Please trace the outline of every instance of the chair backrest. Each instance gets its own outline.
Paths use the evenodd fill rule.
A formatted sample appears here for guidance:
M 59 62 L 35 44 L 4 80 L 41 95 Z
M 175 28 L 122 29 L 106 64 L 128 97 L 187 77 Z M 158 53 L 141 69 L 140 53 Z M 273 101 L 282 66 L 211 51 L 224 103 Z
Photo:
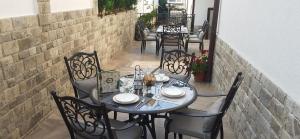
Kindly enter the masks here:
M 242 74 L 242 72 L 239 72 L 236 77 L 229 91 L 229 92 L 226 97 L 225 102 L 221 110 L 221 112 L 223 112 L 225 114 L 233 100 L 234 96 L 235 96 L 238 89 L 244 78 Z
M 170 42 L 170 41 L 180 44 L 180 40 L 182 40 L 182 36 L 183 37 L 181 33 L 180 34 L 181 30 L 181 26 L 179 25 L 164 25 L 163 28 L 163 32 L 161 37 L 162 39 L 162 44 L 163 44 L 168 41 Z
M 242 72 L 239 72 L 236 77 L 223 103 L 220 108 L 220 110 L 221 114 L 217 116 L 215 122 L 213 126 L 212 133 L 212 139 L 218 138 L 217 137 L 219 130 L 222 125 L 222 119 L 232 102 L 235 95 L 244 78 L 242 74 Z
M 93 138 L 106 139 L 105 135 L 106 137 L 107 135 L 109 139 L 113 139 L 114 136 L 115 138 L 115 133 L 112 132 L 110 123 L 108 117 L 108 110 L 106 109 L 104 104 L 98 105 L 93 105 L 86 103 L 83 101 L 73 97 L 68 96 L 60 97 L 56 95 L 56 92 L 52 91 L 51 94 L 53 97 L 56 103 L 66 125 L 69 131 L 71 138 L 74 139 L 78 136 L 82 137 L 83 138 Z
M 181 25 L 163 25 L 163 33 L 172 34 L 177 34 L 181 32 Z
M 96 51 L 92 52 L 94 53 L 90 53 L 80 52 L 76 53 L 72 56 L 70 58 L 64 57 L 65 63 L 67 67 L 71 82 L 73 82 L 76 80 L 83 80 L 92 78 L 97 76 L 97 71 L 101 71 L 100 65 L 99 62 Z
M 144 40 L 145 40 L 145 39 L 147 35 L 145 32 L 147 31 L 144 23 L 142 20 L 139 20 L 137 23 L 138 31 L 140 37 L 141 35 L 141 39 Z
M 172 74 L 179 75 L 185 75 L 188 79 L 191 75 L 191 64 L 192 64 L 194 59 L 195 53 L 191 54 L 189 54 L 181 50 L 175 49 L 177 50 L 165 51 L 165 49 L 162 49 L 162 52 L 160 64 L 160 68 Z
M 209 24 L 207 20 L 205 20 L 202 25 L 201 30 L 202 28 L 202 31 L 206 32 L 208 30 Z

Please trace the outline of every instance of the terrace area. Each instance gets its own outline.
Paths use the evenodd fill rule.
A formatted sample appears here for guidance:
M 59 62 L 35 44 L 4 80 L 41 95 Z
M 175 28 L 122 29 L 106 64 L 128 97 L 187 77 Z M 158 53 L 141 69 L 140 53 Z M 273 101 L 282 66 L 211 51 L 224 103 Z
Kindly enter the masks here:
M 271 4 L 267 1 L 253 0 L 248 2 L 237 0 L 227 1 L 215 0 L 64 0 L 13 0 L 0 2 L 0 139 L 40 139 L 90 138 L 100 138 L 104 136 L 109 138 L 128 139 L 140 138 L 147 139 L 174 139 L 216 138 L 233 139 L 300 139 L 300 98 L 298 85 L 300 81 L 299 37 L 299 1 L 284 2 L 279 0 L 274 0 Z M 284 29 L 278 29 L 284 25 Z
M 142 56 L 140 53 L 140 42 L 135 42 L 125 50 L 116 55 L 122 55 L 122 57 L 114 56 L 109 64 L 103 66 L 108 69 L 116 69 L 121 72 L 122 75 L 131 74 L 134 70 L 135 65 L 140 65 L 141 67 L 153 69 L 159 66 L 160 61 L 160 57 L 152 56 L 155 51 L 155 44 L 151 42 Z M 65 138 L 69 138 L 68 130 L 64 123 L 64 122 L 57 110 L 54 110 L 49 116 L 49 117 L 44 120 L 33 129 L 29 134 L 25 136 L 25 139 L 37 139 L 44 138 L 42 139 Z M 214 102 L 217 98 L 199 98 L 189 107 L 197 109 L 205 109 Z M 190 83 L 195 86 L 200 93 L 207 93 L 207 94 L 215 92 L 216 88 L 212 85 L 208 83 L 203 83 L 195 82 L 191 79 Z M 164 119 L 157 119 L 156 124 L 157 138 L 160 139 L 164 138 Z M 225 129 L 225 139 L 233 139 L 234 137 L 232 130 L 229 126 L 228 120 L 226 116 L 226 120 L 224 120 Z M 126 114 L 118 114 L 118 120 L 128 120 L 128 115 Z M 193 45 L 191 51 L 192 52 L 197 52 L 198 50 L 197 45 Z M 184 136 L 183 139 L 189 139 L 192 137 Z M 170 134 L 169 137 L 172 138 L 174 134 Z M 208 41 L 206 41 L 205 46 L 208 46 Z M 151 138 L 151 136 L 148 132 L 148 138 Z M 113 117 L 112 113 L 110 113 L 110 117 Z

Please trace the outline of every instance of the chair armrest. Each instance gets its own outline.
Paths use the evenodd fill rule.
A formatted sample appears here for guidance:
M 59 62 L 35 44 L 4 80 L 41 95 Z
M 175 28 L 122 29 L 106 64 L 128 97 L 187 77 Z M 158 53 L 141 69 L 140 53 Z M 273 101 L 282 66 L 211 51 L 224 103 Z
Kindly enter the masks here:
M 209 93 L 205 94 L 199 94 L 198 92 L 197 97 L 218 97 L 227 96 L 227 94 L 222 94 L 218 93 L 208 94 Z
M 202 113 L 188 112 L 189 113 L 181 112 L 172 112 L 172 114 L 185 116 L 196 117 L 208 117 L 217 116 L 222 114 L 222 112 L 214 113 Z
M 125 125 L 121 127 L 115 128 L 117 127 L 111 127 L 113 131 L 114 130 L 118 131 L 125 130 L 134 126 L 138 123 L 141 122 L 143 117 L 138 117 L 140 118 L 134 119 L 133 120 L 129 122 Z

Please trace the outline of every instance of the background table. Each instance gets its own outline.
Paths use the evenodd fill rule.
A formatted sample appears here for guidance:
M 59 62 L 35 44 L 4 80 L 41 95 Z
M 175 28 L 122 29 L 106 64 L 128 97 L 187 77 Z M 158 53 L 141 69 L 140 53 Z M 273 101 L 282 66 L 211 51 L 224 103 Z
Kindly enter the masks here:
M 182 26 L 181 29 L 180 33 L 184 34 L 188 34 L 189 32 L 187 27 Z M 163 26 L 161 25 L 157 28 L 156 33 L 163 33 Z

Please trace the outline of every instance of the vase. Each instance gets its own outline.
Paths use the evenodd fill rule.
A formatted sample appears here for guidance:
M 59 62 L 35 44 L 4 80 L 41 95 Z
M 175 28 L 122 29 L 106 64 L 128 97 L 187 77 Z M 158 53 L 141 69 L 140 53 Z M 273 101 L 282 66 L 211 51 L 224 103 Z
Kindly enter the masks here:
M 199 73 L 194 73 L 194 80 L 197 82 L 201 82 L 205 81 L 206 72 L 197 72 Z

